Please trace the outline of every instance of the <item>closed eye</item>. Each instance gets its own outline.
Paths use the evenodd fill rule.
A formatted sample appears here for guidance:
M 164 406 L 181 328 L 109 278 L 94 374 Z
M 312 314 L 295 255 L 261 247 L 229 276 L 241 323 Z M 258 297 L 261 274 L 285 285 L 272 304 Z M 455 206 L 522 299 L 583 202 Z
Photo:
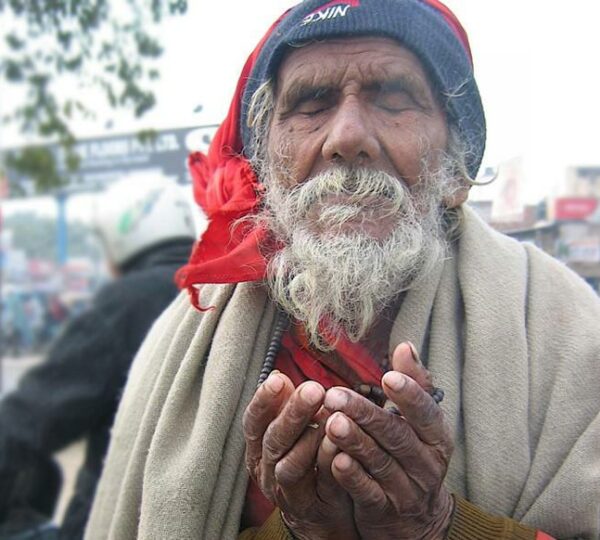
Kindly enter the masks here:
M 294 108 L 296 113 L 306 115 L 314 115 L 327 109 L 331 106 L 334 98 L 333 95 L 333 91 L 329 88 L 317 88 L 307 92 L 299 97 Z
M 423 99 L 420 89 L 414 86 L 412 82 L 402 78 L 370 85 L 369 91 L 372 96 L 372 102 L 379 107 L 387 111 L 394 113 L 417 108 L 424 108 Z
M 302 86 L 291 89 L 283 99 L 283 108 L 285 115 L 296 114 L 311 116 L 329 108 L 332 104 L 335 98 L 333 89 L 329 87 L 322 87 Z

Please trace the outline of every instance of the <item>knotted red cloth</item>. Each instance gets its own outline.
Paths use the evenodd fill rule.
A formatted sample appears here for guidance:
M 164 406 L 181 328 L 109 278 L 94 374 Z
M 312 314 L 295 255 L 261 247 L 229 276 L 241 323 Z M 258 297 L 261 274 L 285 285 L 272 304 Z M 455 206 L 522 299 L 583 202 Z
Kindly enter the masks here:
M 192 303 L 200 310 L 198 295 L 193 285 L 211 283 L 233 283 L 260 280 L 265 276 L 266 262 L 258 246 L 268 246 L 270 242 L 267 232 L 247 222 L 235 225 L 238 220 L 254 213 L 258 206 L 263 189 L 247 158 L 242 155 L 243 148 L 240 130 L 241 97 L 257 57 L 265 41 L 287 12 L 287 10 L 270 28 L 250 55 L 243 68 L 226 118 L 220 126 L 212 141 L 207 155 L 196 151 L 189 156 L 188 163 L 192 177 L 195 201 L 200 205 L 208 220 L 208 227 L 194 247 L 189 262 L 176 273 L 176 280 L 179 286 L 188 289 Z

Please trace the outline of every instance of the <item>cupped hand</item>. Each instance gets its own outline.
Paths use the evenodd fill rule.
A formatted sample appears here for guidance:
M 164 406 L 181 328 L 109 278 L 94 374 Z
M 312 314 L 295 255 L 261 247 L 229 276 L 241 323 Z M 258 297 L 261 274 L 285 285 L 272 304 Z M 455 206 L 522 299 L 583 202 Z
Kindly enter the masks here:
M 401 414 L 395 414 L 379 407 L 351 390 L 344 388 L 334 388 L 327 391 L 324 405 L 332 414 L 326 425 L 326 435 L 322 445 L 327 445 L 337 453 L 332 461 L 331 474 L 352 498 L 355 523 L 362 539 L 444 539 L 451 517 L 454 502 L 443 484 L 453 448 L 451 433 L 441 409 L 430 396 L 431 379 L 424 368 L 412 360 L 409 344 L 398 345 L 393 357 L 394 370 L 385 374 L 382 380 L 383 390 Z M 409 372 L 410 376 L 399 371 Z
M 322 445 L 326 421 L 330 414 L 322 405 L 326 393 L 321 385 L 312 381 L 306 382 L 295 389 L 289 378 L 282 373 L 276 372 L 271 374 L 256 392 L 244 414 L 243 429 L 246 442 L 246 465 L 251 477 L 258 485 L 267 498 L 281 510 L 283 518 L 296 539 L 325 539 L 342 538 L 350 540 L 358 538 L 353 519 L 350 497 L 331 476 L 331 463 L 335 456 L 330 447 Z M 321 474 L 318 465 L 326 470 L 327 474 Z

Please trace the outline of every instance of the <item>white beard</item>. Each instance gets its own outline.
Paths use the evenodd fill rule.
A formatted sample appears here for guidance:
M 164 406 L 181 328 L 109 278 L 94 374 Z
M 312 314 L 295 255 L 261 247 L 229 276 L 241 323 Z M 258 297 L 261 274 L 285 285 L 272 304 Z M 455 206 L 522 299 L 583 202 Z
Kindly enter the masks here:
M 428 274 L 447 251 L 442 222 L 441 200 L 449 194 L 455 185 L 451 175 L 441 170 L 429 176 L 409 191 L 399 179 L 380 171 L 334 167 L 290 189 L 282 187 L 281 174 L 274 167 L 264 182 L 267 187 L 264 210 L 259 219 L 285 247 L 269 257 L 267 277 L 273 299 L 286 311 L 305 325 L 312 343 L 322 349 L 330 348 L 319 335 L 319 325 L 327 321 L 329 333 L 338 337 L 342 331 L 353 341 L 358 341 L 365 336 L 378 314 L 404 291 Z M 360 222 L 366 216 L 373 232 L 376 221 L 384 219 L 388 223 L 389 233 L 383 236 L 370 234 L 368 225 Z

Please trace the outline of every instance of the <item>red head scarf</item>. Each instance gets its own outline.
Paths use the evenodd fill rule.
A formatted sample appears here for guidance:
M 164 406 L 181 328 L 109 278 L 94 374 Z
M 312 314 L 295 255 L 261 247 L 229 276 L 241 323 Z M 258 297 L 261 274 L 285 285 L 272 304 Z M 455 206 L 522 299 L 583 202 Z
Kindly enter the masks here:
M 210 283 L 231 283 L 260 280 L 265 276 L 266 262 L 257 247 L 269 241 L 267 233 L 246 223 L 235 225 L 236 221 L 255 212 L 259 202 L 262 188 L 247 158 L 242 155 L 242 144 L 240 126 L 241 97 L 257 57 L 265 41 L 287 12 L 287 10 L 271 27 L 248 58 L 242 70 L 227 116 L 212 140 L 207 156 L 199 151 L 189 155 L 188 163 L 193 181 L 194 197 L 205 213 L 208 220 L 208 227 L 196 244 L 188 263 L 177 272 L 176 279 L 180 287 L 187 287 L 194 305 L 200 309 L 194 285 Z

